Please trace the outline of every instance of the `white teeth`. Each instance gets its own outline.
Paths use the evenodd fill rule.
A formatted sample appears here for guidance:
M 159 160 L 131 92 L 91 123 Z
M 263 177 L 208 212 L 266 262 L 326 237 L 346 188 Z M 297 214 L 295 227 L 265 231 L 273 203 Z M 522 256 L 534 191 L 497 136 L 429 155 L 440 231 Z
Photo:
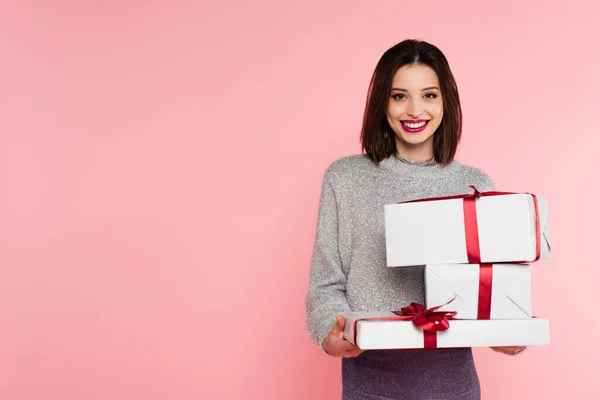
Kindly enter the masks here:
M 417 123 L 412 123 L 400 122 L 404 125 L 410 128 L 419 128 L 423 126 L 428 122 L 426 120 L 425 122 Z

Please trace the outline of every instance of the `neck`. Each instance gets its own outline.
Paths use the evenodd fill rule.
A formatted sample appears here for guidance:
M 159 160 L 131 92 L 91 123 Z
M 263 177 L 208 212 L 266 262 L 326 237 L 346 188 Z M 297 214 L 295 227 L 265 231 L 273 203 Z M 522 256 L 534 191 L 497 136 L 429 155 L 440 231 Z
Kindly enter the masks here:
M 411 161 L 420 162 L 431 161 L 434 157 L 432 148 L 413 148 L 413 149 L 403 146 L 397 145 L 398 154 L 402 157 Z

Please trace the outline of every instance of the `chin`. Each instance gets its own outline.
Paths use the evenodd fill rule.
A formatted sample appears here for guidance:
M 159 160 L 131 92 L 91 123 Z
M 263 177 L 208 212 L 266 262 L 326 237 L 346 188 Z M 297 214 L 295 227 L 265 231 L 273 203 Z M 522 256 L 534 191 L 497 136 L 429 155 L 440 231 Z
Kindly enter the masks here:
M 419 145 L 424 143 L 431 139 L 432 139 L 433 135 L 421 134 L 413 135 L 402 133 L 404 134 L 400 135 L 402 141 L 408 144 L 413 145 Z

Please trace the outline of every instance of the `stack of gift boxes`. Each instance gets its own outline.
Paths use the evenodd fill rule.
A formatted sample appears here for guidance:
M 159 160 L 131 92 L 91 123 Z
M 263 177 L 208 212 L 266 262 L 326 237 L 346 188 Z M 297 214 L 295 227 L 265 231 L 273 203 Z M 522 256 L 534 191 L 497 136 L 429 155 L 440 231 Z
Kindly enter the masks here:
M 389 349 L 543 345 L 549 343 L 549 321 L 532 315 L 531 288 L 531 265 L 537 261 L 549 259 L 551 251 L 546 198 L 525 193 L 479 192 L 473 187 L 473 194 L 417 200 L 385 206 L 385 224 L 387 268 L 400 268 L 424 265 L 425 304 L 407 304 L 403 309 L 380 312 L 346 312 L 345 338 L 363 349 Z

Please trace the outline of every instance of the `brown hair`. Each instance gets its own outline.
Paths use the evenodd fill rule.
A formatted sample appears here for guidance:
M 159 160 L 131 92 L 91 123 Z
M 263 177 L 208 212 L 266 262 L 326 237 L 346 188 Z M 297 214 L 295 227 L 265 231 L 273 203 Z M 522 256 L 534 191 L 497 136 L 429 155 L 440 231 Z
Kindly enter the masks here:
M 382 56 L 377 64 L 370 82 L 363 119 L 363 123 L 360 137 L 363 151 L 373 160 L 377 163 L 393 154 L 397 154 L 396 138 L 387 121 L 386 112 L 390 97 L 393 78 L 397 70 L 406 65 L 427 65 L 435 71 L 439 79 L 443 103 L 443 113 L 442 122 L 434 134 L 433 145 L 434 159 L 444 166 L 453 160 L 461 137 L 462 129 L 462 113 L 458 91 L 456 83 L 446 58 L 439 48 L 429 43 L 419 40 L 409 39 L 401 42 L 387 50 Z

